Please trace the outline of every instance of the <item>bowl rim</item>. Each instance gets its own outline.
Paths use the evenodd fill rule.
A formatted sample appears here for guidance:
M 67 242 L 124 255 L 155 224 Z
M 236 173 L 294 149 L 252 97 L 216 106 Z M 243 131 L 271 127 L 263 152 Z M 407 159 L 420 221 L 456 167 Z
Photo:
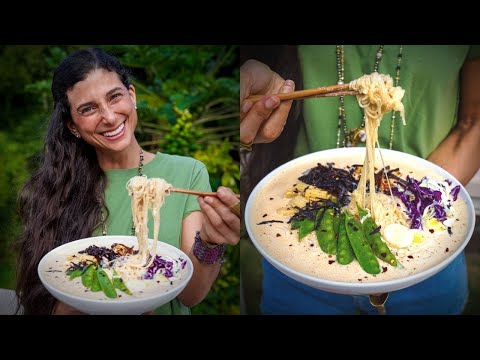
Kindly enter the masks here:
M 317 157 L 322 156 L 321 163 L 330 154 L 334 155 L 339 153 L 345 156 L 351 153 L 355 154 L 366 151 L 364 147 L 348 148 L 339 148 L 323 150 L 304 155 L 291 160 L 272 170 L 254 187 L 247 200 L 244 215 L 245 226 L 250 239 L 263 258 L 281 272 L 299 282 L 321 290 L 343 294 L 362 295 L 395 291 L 414 285 L 438 273 L 451 263 L 464 249 L 472 237 L 475 224 L 475 212 L 472 199 L 462 184 L 451 174 L 439 166 L 425 159 L 401 151 L 386 149 L 381 149 L 383 159 L 390 154 L 397 156 L 404 156 L 420 164 L 424 164 L 439 174 L 453 181 L 460 186 L 459 196 L 466 202 L 468 219 L 466 237 L 458 248 L 447 257 L 437 264 L 423 271 L 399 278 L 388 280 L 360 283 L 324 279 L 300 272 L 287 266 L 271 256 L 255 238 L 253 232 L 250 215 L 255 197 L 262 187 L 278 174 L 293 165 L 310 162 Z
M 118 306 L 157 299 L 161 295 L 171 294 L 172 292 L 185 288 L 193 275 L 193 264 L 190 258 L 180 249 L 174 246 L 164 242 L 158 241 L 157 246 L 157 251 L 159 246 L 164 247 L 179 254 L 177 256 L 183 256 L 187 262 L 185 268 L 188 268 L 186 277 L 182 277 L 175 285 L 173 288 L 159 294 L 155 293 L 145 295 L 145 296 L 129 298 L 126 297 L 121 300 L 108 298 L 104 299 L 93 299 L 80 296 L 66 292 L 50 283 L 45 277 L 42 270 L 48 258 L 53 256 L 66 248 L 80 244 L 84 242 L 88 244 L 94 241 L 119 242 L 125 241 L 130 242 L 137 242 L 137 236 L 113 235 L 108 235 L 104 236 L 97 236 L 84 238 L 72 241 L 61 245 L 53 249 L 42 257 L 37 267 L 37 273 L 43 285 L 50 291 L 49 287 L 63 296 L 86 303 L 102 305 L 112 305 L 123 304 Z M 148 238 L 149 243 L 154 240 L 152 239 Z

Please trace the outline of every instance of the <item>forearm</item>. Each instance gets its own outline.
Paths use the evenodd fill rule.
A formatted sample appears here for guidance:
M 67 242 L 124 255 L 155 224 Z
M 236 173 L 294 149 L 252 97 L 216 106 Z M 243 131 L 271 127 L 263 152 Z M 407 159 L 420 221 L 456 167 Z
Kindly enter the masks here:
M 204 198 L 197 198 L 201 211 L 193 212 L 184 219 L 182 225 L 182 249 L 192 260 L 194 267 L 192 279 L 184 290 L 179 296 L 179 300 L 185 305 L 191 307 L 203 300 L 210 290 L 220 271 L 223 254 L 227 245 L 236 245 L 240 239 L 240 218 L 231 211 L 232 206 L 238 205 L 239 201 L 231 189 L 220 187 L 217 190 L 217 198 L 208 196 Z
M 471 127 L 457 126 L 428 157 L 428 160 L 440 166 L 449 172 L 464 185 L 468 183 L 480 167 L 480 156 L 478 156 L 480 149 L 480 121 L 476 121 Z
M 57 301 L 54 308 L 52 312 L 52 315 L 85 315 L 85 313 L 83 313 L 68 305 L 62 302 L 58 301 Z
M 212 286 L 218 276 L 221 266 L 220 262 L 213 264 L 209 264 L 201 263 L 195 256 L 192 250 L 189 250 L 188 255 L 193 264 L 194 268 L 192 277 L 189 283 L 178 297 L 181 302 L 186 306 L 191 307 L 198 304 L 206 297 Z
M 194 269 L 192 277 L 190 281 L 183 291 L 178 296 L 179 300 L 186 306 L 191 307 L 198 304 L 205 298 L 218 275 L 221 266 L 219 262 L 213 264 L 203 263 L 199 261 L 193 252 L 194 243 L 195 243 L 196 232 L 202 228 L 203 216 L 201 212 L 197 211 L 192 213 L 183 221 L 181 250 L 188 255 L 193 264 Z M 202 239 L 209 240 L 204 234 Z
M 461 84 L 460 101 L 457 125 L 435 150 L 428 156 L 428 160 L 444 168 L 457 178 L 463 185 L 467 184 L 474 175 L 480 166 L 480 158 L 478 155 L 480 148 L 480 57 L 467 61 L 462 69 L 461 80 Z

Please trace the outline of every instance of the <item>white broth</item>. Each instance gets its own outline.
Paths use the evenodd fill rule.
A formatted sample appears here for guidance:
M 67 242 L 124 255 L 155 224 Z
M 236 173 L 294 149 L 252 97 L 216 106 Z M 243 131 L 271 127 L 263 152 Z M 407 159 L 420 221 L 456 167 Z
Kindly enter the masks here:
M 116 288 L 117 298 L 112 299 L 107 297 L 103 291 L 93 292 L 82 284 L 81 276 L 70 280 L 65 271 L 72 265 L 71 261 L 78 263 L 75 259 L 69 260 L 73 254 L 78 256 L 78 251 L 89 247 L 84 245 L 82 248 L 74 248 L 66 246 L 56 249 L 54 256 L 48 256 L 40 270 L 45 281 L 51 286 L 65 293 L 93 300 L 126 301 L 137 298 L 142 298 L 165 293 L 172 290 L 177 287 L 177 284 L 182 283 L 182 279 L 188 276 L 188 269 L 183 262 L 185 257 L 173 257 L 169 254 L 165 254 L 161 249 L 157 249 L 157 255 L 168 261 L 173 261 L 175 265 L 172 277 L 166 278 L 160 274 L 156 274 L 153 279 L 132 279 L 124 282 L 133 295 L 127 294 Z M 111 280 L 111 273 L 108 269 L 104 269 L 108 274 Z M 110 246 L 101 244 L 100 246 Z M 133 245 L 128 243 L 125 245 Z
M 289 268 L 304 274 L 327 280 L 343 282 L 376 282 L 403 278 L 426 270 L 440 263 L 450 256 L 464 243 L 468 230 L 468 211 L 467 205 L 460 195 L 453 205 L 455 216 L 455 221 L 451 228 L 451 235 L 446 231 L 437 231 L 432 234 L 427 231 L 423 231 L 423 240 L 418 243 L 412 243 L 408 248 L 396 249 L 389 246 L 392 252 L 403 266 L 394 267 L 380 260 L 381 273 L 376 275 L 369 274 L 364 271 L 356 260 L 347 265 L 342 265 L 336 262 L 336 255 L 328 255 L 320 249 L 314 231 L 299 241 L 298 230 L 291 230 L 288 221 L 291 216 L 281 215 L 276 211 L 286 206 L 290 199 L 284 197 L 285 192 L 298 182 L 298 177 L 310 168 L 315 167 L 317 163 L 334 163 L 334 167 L 340 168 L 363 163 L 364 152 L 360 151 L 348 156 L 342 155 L 335 159 L 313 159 L 292 165 L 283 169 L 262 186 L 255 194 L 254 198 L 250 199 L 249 226 L 251 230 L 251 234 L 266 253 Z M 385 166 L 392 168 L 400 168 L 403 180 L 408 175 L 418 180 L 425 176 L 441 181 L 445 180 L 444 176 L 435 172 L 433 168 L 419 166 L 410 162 L 400 162 L 396 159 L 390 160 L 385 159 Z M 375 163 L 377 168 L 383 167 L 381 160 L 377 158 Z M 265 224 L 259 225 L 259 223 L 273 220 L 280 221 Z

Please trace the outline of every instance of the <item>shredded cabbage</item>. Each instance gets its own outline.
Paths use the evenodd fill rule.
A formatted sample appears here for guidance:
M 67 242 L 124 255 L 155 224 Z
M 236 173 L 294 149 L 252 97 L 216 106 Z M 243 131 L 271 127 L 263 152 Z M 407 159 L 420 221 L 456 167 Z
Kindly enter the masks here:
M 392 189 L 393 195 L 397 196 L 401 200 L 403 204 L 399 204 L 411 220 L 411 229 L 423 229 L 423 224 L 432 217 L 446 226 L 451 226 L 448 220 L 454 216 L 454 212 L 451 203 L 457 200 L 460 189 L 459 185 L 452 187 L 452 182 L 448 180 L 438 181 L 425 176 L 419 181 L 407 175 L 406 182 L 397 182 L 395 187 Z
M 164 257 L 156 255 L 151 265 L 147 268 L 146 272 L 143 276 L 143 279 L 153 279 L 157 273 L 163 275 L 165 278 L 170 279 L 174 277 L 178 272 L 185 267 L 186 261 L 180 258 L 177 260 Z

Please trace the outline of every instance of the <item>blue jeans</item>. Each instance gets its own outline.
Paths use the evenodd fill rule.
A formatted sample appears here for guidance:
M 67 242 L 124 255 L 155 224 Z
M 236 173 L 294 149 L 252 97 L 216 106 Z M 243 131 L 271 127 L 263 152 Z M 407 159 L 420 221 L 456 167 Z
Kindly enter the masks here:
M 305 285 L 290 278 L 279 271 L 263 258 L 263 291 L 261 309 L 263 314 L 324 315 L 378 314 L 377 309 L 371 305 L 367 296 L 356 296 L 336 294 L 319 290 Z M 452 263 L 439 273 L 417 284 L 402 290 L 391 292 L 385 306 L 387 315 L 450 315 L 461 314 L 468 299 L 468 278 L 464 252 L 462 252 Z

